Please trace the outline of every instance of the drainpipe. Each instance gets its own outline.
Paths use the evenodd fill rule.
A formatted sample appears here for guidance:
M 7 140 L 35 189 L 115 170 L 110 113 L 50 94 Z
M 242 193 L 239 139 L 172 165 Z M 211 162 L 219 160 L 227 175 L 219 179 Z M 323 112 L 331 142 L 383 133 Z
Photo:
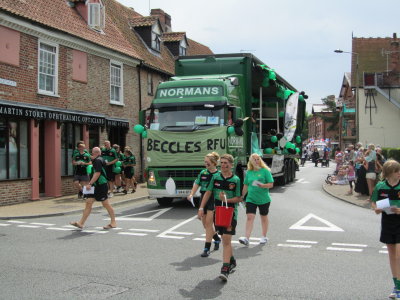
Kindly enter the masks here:
M 144 171 L 144 167 L 143 146 L 143 140 L 141 136 L 140 135 L 139 144 L 139 155 L 141 164 L 140 181 L 143 182 L 144 182 L 143 171 Z M 143 110 L 142 109 L 142 101 L 141 82 L 141 65 L 140 63 L 137 67 L 138 77 L 138 82 L 139 100 L 139 111 Z

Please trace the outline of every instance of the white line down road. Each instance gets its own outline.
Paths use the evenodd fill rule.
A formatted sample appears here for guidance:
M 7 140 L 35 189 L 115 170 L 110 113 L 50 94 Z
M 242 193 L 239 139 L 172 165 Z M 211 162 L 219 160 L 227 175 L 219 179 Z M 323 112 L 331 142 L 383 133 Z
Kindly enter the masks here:
M 289 229 L 298 230 L 303 230 L 322 231 L 341 232 L 345 231 L 344 230 L 328 221 L 321 218 L 311 213 L 306 216 L 291 226 Z M 324 224 L 326 226 L 311 226 L 303 225 L 312 219 L 315 219 Z

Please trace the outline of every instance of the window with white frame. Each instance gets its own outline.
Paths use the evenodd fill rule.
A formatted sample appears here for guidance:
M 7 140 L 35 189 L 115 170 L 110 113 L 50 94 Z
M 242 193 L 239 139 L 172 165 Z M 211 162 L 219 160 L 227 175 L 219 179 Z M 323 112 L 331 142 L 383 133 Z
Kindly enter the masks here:
M 187 44 L 184 39 L 180 41 L 179 48 L 179 55 L 182 56 L 186 56 L 187 48 Z
M 148 73 L 147 76 L 147 91 L 148 95 L 153 95 L 153 77 L 151 73 Z
M 38 77 L 38 87 L 39 93 L 42 93 L 50 95 L 57 95 L 58 91 L 58 46 L 45 43 L 39 42 Z
M 96 30 L 101 31 L 104 29 L 105 25 L 105 11 L 104 4 L 103 6 L 100 0 L 100 3 L 89 3 L 88 6 L 88 24 L 91 28 Z
M 111 62 L 110 69 L 110 102 L 116 104 L 123 104 L 123 82 L 122 73 L 123 69 L 122 68 L 122 64 L 114 62 Z
M 157 23 L 152 26 L 151 37 L 151 48 L 155 50 L 160 51 L 161 39 L 161 32 L 160 28 Z

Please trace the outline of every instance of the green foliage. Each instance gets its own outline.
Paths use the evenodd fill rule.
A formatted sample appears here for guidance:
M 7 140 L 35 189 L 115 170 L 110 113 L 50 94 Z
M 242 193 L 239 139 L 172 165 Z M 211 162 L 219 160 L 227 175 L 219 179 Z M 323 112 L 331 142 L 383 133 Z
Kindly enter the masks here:
M 400 162 L 400 148 L 383 148 L 382 151 L 382 153 L 386 159 L 394 159 Z
M 328 124 L 327 131 L 337 131 L 339 127 L 340 113 L 340 111 L 336 109 L 336 102 L 334 97 L 329 96 L 327 97 L 322 99 L 323 104 L 327 106 L 326 110 L 325 108 L 326 113 L 321 113 L 315 114 L 318 116 Z M 330 113 L 329 115 L 325 114 L 329 112 Z

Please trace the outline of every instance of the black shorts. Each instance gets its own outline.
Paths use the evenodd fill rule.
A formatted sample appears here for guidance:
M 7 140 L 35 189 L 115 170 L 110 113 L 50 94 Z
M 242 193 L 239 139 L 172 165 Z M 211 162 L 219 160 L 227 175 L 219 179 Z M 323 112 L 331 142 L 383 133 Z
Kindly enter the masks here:
M 214 202 L 214 197 L 212 193 L 211 194 L 211 195 L 206 204 L 204 208 L 204 214 L 206 214 L 208 210 L 210 211 L 214 211 L 215 207 Z M 200 203 L 204 196 L 205 192 L 203 191 L 201 191 Z
M 109 165 L 104 168 L 107 176 L 108 181 L 114 181 L 115 179 L 115 173 L 113 171 L 113 165 Z
M 130 167 L 126 168 L 125 168 L 124 172 L 125 178 L 130 179 L 132 178 L 134 174 L 133 175 L 132 168 L 128 168 Z
M 382 215 L 381 225 L 381 229 L 380 242 L 387 244 L 395 244 L 400 243 L 400 215 L 394 215 L 396 214 L 388 215 L 383 212 Z
M 232 218 L 231 225 L 231 230 L 228 230 L 228 228 L 222 227 L 215 227 L 216 232 L 220 235 L 226 234 L 231 235 L 235 235 L 236 233 L 237 220 L 235 218 L 235 213 L 234 213 Z
M 89 182 L 90 180 L 89 175 L 74 175 L 74 177 L 73 181 L 76 181 L 81 182 L 81 181 L 85 182 Z
M 258 206 L 260 214 L 260 215 L 264 216 L 268 215 L 269 211 L 270 203 L 272 202 L 267 202 L 269 203 L 258 205 L 260 204 L 255 204 L 251 202 L 246 202 L 246 214 L 256 214 L 257 208 Z
M 108 199 L 108 185 L 109 184 L 105 183 L 94 187 L 94 194 L 86 194 L 85 193 L 84 198 L 93 198 L 97 201 L 101 201 L 100 202 L 104 201 Z

